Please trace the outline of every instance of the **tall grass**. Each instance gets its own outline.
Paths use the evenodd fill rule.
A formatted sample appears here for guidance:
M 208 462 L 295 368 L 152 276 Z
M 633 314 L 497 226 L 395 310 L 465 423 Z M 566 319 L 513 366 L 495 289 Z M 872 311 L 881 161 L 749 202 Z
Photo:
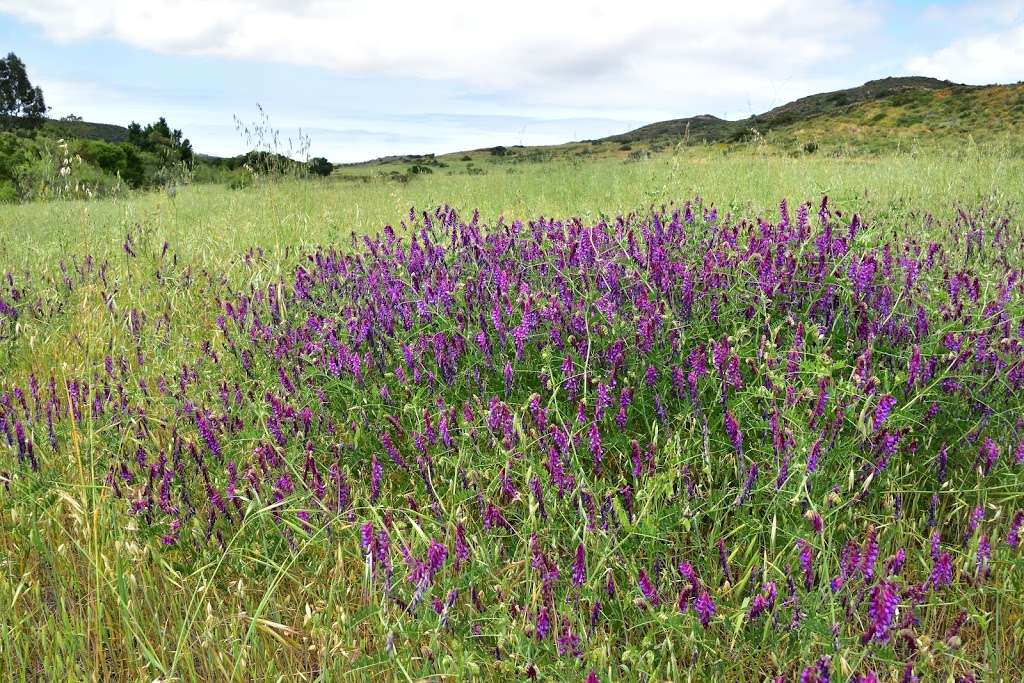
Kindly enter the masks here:
M 58 381 L 101 373 L 106 356 L 146 357 L 140 376 L 152 389 L 161 378 L 173 382 L 184 364 L 194 365 L 205 341 L 225 342 L 216 330 L 224 298 L 290 281 L 302 256 L 321 246 L 351 249 L 350 236 L 373 233 L 417 210 L 453 205 L 466 220 L 476 208 L 486 221 L 577 216 L 591 222 L 700 196 L 720 213 L 749 218 L 774 212 L 782 197 L 794 205 L 826 195 L 844 217 L 859 211 L 878 241 L 917 235 L 931 215 L 950 220 L 959 207 L 985 206 L 1020 217 L 1024 198 L 1024 162 L 989 158 L 783 159 L 690 152 L 643 161 L 496 167 L 484 176 L 435 175 L 406 182 L 351 183 L 334 179 L 259 183 L 242 191 L 202 185 L 181 187 L 175 196 L 157 192 L 95 201 L 57 201 L 0 208 L 0 271 L 39 296 L 40 308 L 0 327 L 0 391 L 25 383 L 30 373 Z M 490 612 L 485 629 L 452 639 L 441 627 L 410 631 L 367 596 L 367 565 L 343 538 L 357 533 L 354 521 L 315 528 L 283 552 L 261 538 L 283 508 L 277 503 L 250 501 L 243 521 L 221 540 L 189 558 L 166 552 L 104 480 L 112 454 L 134 452 L 129 431 L 89 418 L 68 423 L 64 449 L 33 477 L 19 477 L 12 456 L 0 455 L 0 674 L 6 680 L 254 680 L 267 681 L 520 679 L 540 648 L 510 620 Z M 610 615 L 620 633 L 595 641 L 586 662 L 606 680 L 679 680 L 716 674 L 733 680 L 760 679 L 767 670 L 787 671 L 798 645 L 773 651 L 771 633 L 737 643 L 739 624 L 721 624 L 732 651 L 723 654 L 686 627 L 652 612 L 649 623 L 625 623 L 625 608 Z M 995 667 L 992 680 L 1014 680 L 1020 672 L 1020 559 L 999 568 L 1001 585 L 978 592 L 974 612 L 982 621 L 959 642 L 925 649 L 943 662 L 957 662 L 959 646 Z M 793 541 L 800 514 L 779 503 L 777 519 L 747 519 L 752 538 L 771 539 L 766 554 Z M 479 547 L 481 571 L 472 580 L 493 594 L 518 571 L 495 549 Z M 169 409 L 153 415 L 149 438 L 165 442 L 183 417 Z M 591 548 L 592 573 L 616 560 L 611 545 Z M 1002 479 L 993 499 L 1019 499 L 1019 477 Z M 731 548 L 746 554 L 743 526 L 726 530 Z M 560 680 L 573 670 L 553 663 L 539 674 Z M 664 530 L 671 520 L 658 520 L 652 527 L 632 529 L 637 538 Z M 419 650 L 388 654 L 397 629 L 398 643 L 416 643 Z M 409 512 L 408 542 L 420 543 L 417 517 Z M 461 494 L 447 481 L 440 497 L 453 505 Z M 835 665 L 849 675 L 865 662 L 850 659 Z M 691 456 L 677 440 L 673 457 L 688 462 Z M 843 616 L 822 614 L 818 631 Z M 497 456 L 481 452 L 482 461 L 500 467 Z M 838 563 L 839 547 L 820 550 Z M 907 505 L 924 494 L 907 488 Z M 763 647 L 743 652 L 743 642 Z M 731 497 L 714 503 L 728 509 Z M 467 470 L 483 465 L 459 461 Z

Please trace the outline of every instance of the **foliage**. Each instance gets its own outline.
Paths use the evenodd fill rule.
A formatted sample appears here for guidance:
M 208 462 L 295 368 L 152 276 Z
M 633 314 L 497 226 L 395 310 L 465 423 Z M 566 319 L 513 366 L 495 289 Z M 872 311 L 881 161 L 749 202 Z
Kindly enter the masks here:
M 191 164 L 194 156 L 190 141 L 183 137 L 182 131 L 178 129 L 171 130 L 164 117 L 160 117 L 156 122 L 147 125 L 143 128 L 140 124 L 133 122 L 127 127 L 128 137 L 127 142 L 141 150 L 158 156 L 165 166 L 180 163 Z
M 47 110 L 42 90 L 39 86 L 33 86 L 28 77 L 24 63 L 12 52 L 0 61 L 0 125 L 3 129 L 22 128 L 35 128 L 40 125 Z
M 334 166 L 325 157 L 313 157 L 308 163 L 309 172 L 317 176 L 325 177 L 332 174 Z

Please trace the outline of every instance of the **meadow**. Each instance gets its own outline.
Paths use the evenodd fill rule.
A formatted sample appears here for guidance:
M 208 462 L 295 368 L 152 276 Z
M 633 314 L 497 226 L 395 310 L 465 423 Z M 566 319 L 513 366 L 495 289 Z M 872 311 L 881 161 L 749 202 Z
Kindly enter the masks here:
M 340 170 L 328 179 L 257 181 L 241 190 L 201 184 L 89 201 L 53 201 L 0 207 L 0 675 L 4 680 L 223 681 L 595 680 L 1012 681 L 1024 676 L 1020 530 L 1024 522 L 1024 228 L 1024 161 L 979 151 L 856 158 L 790 157 L 694 149 L 650 158 L 491 164 L 486 174 L 435 173 L 401 182 Z

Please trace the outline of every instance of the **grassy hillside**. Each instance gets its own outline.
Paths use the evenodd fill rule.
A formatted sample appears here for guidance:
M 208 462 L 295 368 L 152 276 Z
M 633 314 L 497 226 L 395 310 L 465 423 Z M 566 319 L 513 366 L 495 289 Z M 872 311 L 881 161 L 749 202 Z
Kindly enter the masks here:
M 47 119 L 43 126 L 44 132 L 55 137 L 75 138 L 90 140 L 97 140 L 110 143 L 120 143 L 128 141 L 128 131 L 126 127 L 120 125 L 82 121 L 68 121 Z
M 780 106 L 767 112 L 736 121 L 729 121 L 707 115 L 657 122 L 620 135 L 610 136 L 607 140 L 623 142 L 634 142 L 672 138 L 683 138 L 693 142 L 735 142 L 747 136 L 752 128 L 766 130 L 779 128 L 823 117 L 832 117 L 864 103 L 905 98 L 909 93 L 914 95 L 942 90 L 954 90 L 960 94 L 977 88 L 924 77 L 892 77 L 868 82 L 858 87 L 808 96 Z
M 917 145 L 956 147 L 966 142 L 1016 137 L 1024 130 L 1024 84 L 972 86 L 919 77 L 900 77 L 871 81 L 859 87 L 808 96 L 746 119 L 731 121 L 705 116 L 659 122 L 605 140 L 626 143 L 646 143 L 654 147 L 678 142 L 735 144 L 755 142 L 788 152 L 825 150 L 833 152 L 870 153 Z
M 1019 155 L 1024 149 L 1021 144 L 1021 135 L 1024 131 L 1024 84 L 979 87 L 955 86 L 936 89 L 908 88 L 877 99 L 864 101 L 779 125 L 767 124 L 767 136 L 770 142 L 781 148 L 793 148 L 798 145 L 814 142 L 827 149 L 875 152 L 907 145 L 957 147 L 965 144 L 1003 140 L 1011 141 L 1010 153 Z
M 685 147 L 706 146 L 726 154 L 753 148 L 761 154 L 852 156 L 914 151 L 953 152 L 977 144 L 995 146 L 1001 155 L 1024 156 L 1024 84 L 973 86 L 922 77 L 892 77 L 871 81 L 856 87 L 808 96 L 741 120 L 729 121 L 708 114 L 653 123 L 619 135 L 549 146 L 500 146 L 445 154 L 397 155 L 337 166 L 340 178 L 361 181 L 382 177 L 403 183 L 418 175 L 479 175 L 559 160 L 575 162 L 598 160 L 637 161 Z M 44 131 L 53 136 L 119 143 L 127 140 L 127 128 L 110 124 L 47 120 Z M 245 158 L 223 159 L 197 153 L 197 159 L 234 168 Z
M 661 154 L 677 152 L 682 147 L 705 146 L 724 154 L 756 150 L 759 154 L 853 156 L 908 152 L 961 153 L 965 147 L 983 145 L 1005 156 L 1024 156 L 1024 84 L 972 86 L 920 77 L 901 77 L 875 80 L 854 88 L 812 95 L 742 120 L 730 121 L 707 115 L 657 122 L 620 135 L 556 145 L 495 147 L 441 155 L 394 156 L 338 167 L 341 176 L 358 180 L 383 175 L 402 181 L 413 175 L 431 173 L 476 175 L 518 168 L 525 164 L 565 160 L 576 162 L 607 159 L 634 162 Z

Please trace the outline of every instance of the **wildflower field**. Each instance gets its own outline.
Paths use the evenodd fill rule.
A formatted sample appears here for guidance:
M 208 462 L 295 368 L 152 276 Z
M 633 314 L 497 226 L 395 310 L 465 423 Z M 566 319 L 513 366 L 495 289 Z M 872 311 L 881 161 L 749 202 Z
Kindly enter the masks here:
M 1024 242 L 1024 164 L 968 154 L 959 158 L 791 159 L 692 154 L 667 160 L 520 167 L 507 174 L 368 183 L 338 181 L 265 183 L 238 191 L 200 186 L 111 200 L 23 205 L 0 210 L 0 674 L 3 680 L 222 681 L 706 681 L 1016 681 L 1024 675 Z

